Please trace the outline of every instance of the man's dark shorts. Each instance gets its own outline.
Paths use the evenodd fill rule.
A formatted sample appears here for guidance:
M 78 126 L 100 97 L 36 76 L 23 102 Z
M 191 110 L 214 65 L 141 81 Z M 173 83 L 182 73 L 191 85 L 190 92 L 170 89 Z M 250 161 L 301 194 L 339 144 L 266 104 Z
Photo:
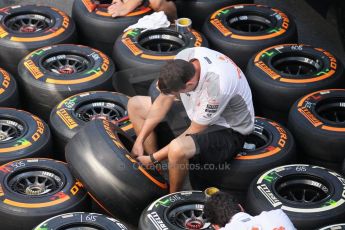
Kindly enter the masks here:
M 192 137 L 196 146 L 196 152 L 195 156 L 190 159 L 190 163 L 212 164 L 216 164 L 231 161 L 241 150 L 243 146 L 245 137 L 238 132 L 230 128 L 226 128 L 221 126 L 214 125 L 209 127 L 204 131 L 200 133 L 194 134 L 186 134 Z

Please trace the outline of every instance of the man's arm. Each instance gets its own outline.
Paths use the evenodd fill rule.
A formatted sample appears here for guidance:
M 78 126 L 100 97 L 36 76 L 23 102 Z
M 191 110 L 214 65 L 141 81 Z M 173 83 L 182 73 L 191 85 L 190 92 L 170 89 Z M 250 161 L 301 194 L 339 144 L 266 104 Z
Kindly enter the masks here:
M 108 13 L 112 15 L 112 17 L 115 17 L 124 16 L 131 12 L 140 5 L 142 4 L 142 0 L 130 0 L 126 1 L 118 0 L 114 0 L 112 5 L 108 7 Z
M 169 21 L 174 22 L 177 18 L 177 12 L 175 4 L 173 1 L 161 0 L 150 0 L 150 6 L 155 12 L 164 11 L 167 16 L 169 20 Z

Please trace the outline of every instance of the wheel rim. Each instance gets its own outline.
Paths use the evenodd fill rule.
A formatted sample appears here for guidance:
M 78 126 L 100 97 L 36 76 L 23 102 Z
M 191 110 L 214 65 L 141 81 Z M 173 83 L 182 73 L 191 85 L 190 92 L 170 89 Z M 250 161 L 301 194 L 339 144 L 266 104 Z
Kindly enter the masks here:
M 269 29 L 274 27 L 275 23 L 275 21 L 273 18 L 258 14 L 253 13 L 251 14 L 246 13 L 244 14 L 238 14 L 232 15 L 228 18 L 227 23 L 228 21 L 228 26 L 233 29 L 239 31 L 246 33 L 253 33 L 265 31 Z
M 299 54 L 295 53 L 286 53 L 288 54 L 284 54 L 276 55 L 272 60 L 272 65 L 274 69 L 283 74 L 284 74 L 296 77 L 309 75 L 313 76 L 315 75 L 322 70 L 322 62 L 318 59 L 314 57 L 303 56 Z
M 330 195 L 330 189 L 328 183 L 322 179 L 311 175 L 293 175 L 282 178 L 278 180 L 275 186 L 278 195 L 283 199 L 289 202 L 292 202 L 300 204 L 313 204 L 325 201 Z
M 3 142 L 11 141 L 19 139 L 23 136 L 24 132 L 24 126 L 13 120 L 10 120 L 0 119 L 0 143 L 5 143 Z
M 76 109 L 76 117 L 81 120 L 85 122 L 89 122 L 90 120 L 99 119 L 105 119 L 109 121 L 116 121 L 122 118 L 126 115 L 126 109 L 121 106 L 115 103 L 111 102 L 102 101 L 99 101 L 95 102 L 89 102 L 86 104 L 81 105 L 81 106 Z
M 138 43 L 144 48 L 151 51 L 163 53 L 176 51 L 184 47 L 185 46 L 185 42 L 182 35 L 176 32 L 172 31 L 158 30 L 154 30 L 156 31 L 152 31 L 144 32 L 139 38 Z
M 8 184 L 12 191 L 18 194 L 30 196 L 40 196 L 50 194 L 54 194 L 61 190 L 63 186 L 62 177 L 54 172 L 50 171 L 42 170 L 38 170 L 36 171 L 32 171 L 20 172 L 15 175 L 9 179 Z
M 245 144 L 243 148 L 243 150 L 247 151 L 254 150 L 261 148 L 268 145 L 270 138 L 270 136 L 266 129 L 265 131 L 262 127 L 256 126 L 255 125 L 254 132 L 247 136 L 246 136 L 245 140 Z M 255 148 L 254 149 L 250 146 L 255 146 Z
M 320 102 L 315 106 L 315 110 L 318 116 L 327 121 L 327 123 L 330 123 L 344 126 L 345 124 L 345 106 L 344 108 L 345 102 L 345 98 L 332 98 Z
M 83 56 L 75 54 L 55 54 L 52 56 L 50 56 L 44 59 L 42 63 L 43 67 L 47 70 L 54 73 L 59 74 L 73 74 L 82 72 L 89 68 L 90 64 L 90 63 L 89 59 Z
M 168 218 L 169 223 L 181 229 L 205 229 L 209 227 L 210 227 L 210 223 L 207 222 L 205 217 L 203 215 L 203 205 L 201 204 L 186 204 L 188 205 L 184 205 L 176 207 L 169 211 L 167 215 L 167 220 Z
M 18 14 L 8 18 L 5 22 L 5 24 L 10 30 L 15 31 L 21 33 L 33 33 L 43 31 L 51 27 L 53 23 L 53 21 L 51 18 L 41 14 Z

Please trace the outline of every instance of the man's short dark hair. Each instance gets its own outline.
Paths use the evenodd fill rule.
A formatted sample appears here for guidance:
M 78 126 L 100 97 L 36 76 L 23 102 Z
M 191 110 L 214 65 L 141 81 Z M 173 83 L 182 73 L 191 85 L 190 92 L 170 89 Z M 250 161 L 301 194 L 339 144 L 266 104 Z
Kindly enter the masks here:
M 158 83 L 158 87 L 162 93 L 167 94 L 178 91 L 185 88 L 185 83 L 189 81 L 193 77 L 195 73 L 195 69 L 192 63 L 179 59 L 175 59 L 177 60 L 172 60 L 167 62 L 161 69 L 159 78 Z
M 205 216 L 211 224 L 215 224 L 221 226 L 219 227 L 224 227 L 236 213 L 241 212 L 241 208 L 239 207 L 239 203 L 237 199 L 232 195 L 221 191 L 214 194 L 205 202 L 204 207 L 204 214 Z

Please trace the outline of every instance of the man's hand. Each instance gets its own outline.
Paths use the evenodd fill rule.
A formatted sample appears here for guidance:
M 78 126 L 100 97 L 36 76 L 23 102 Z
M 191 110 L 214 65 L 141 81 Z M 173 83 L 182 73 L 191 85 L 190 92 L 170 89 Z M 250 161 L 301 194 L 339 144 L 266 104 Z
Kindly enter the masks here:
M 108 13 L 112 15 L 112 17 L 114 17 L 123 16 L 127 14 L 127 10 L 122 0 L 113 0 L 111 5 L 108 8 Z
M 136 158 L 138 159 L 137 160 L 141 162 L 143 165 L 144 166 L 146 167 L 153 166 L 153 164 L 149 156 L 140 156 Z
M 131 152 L 134 156 L 139 157 L 144 155 L 144 147 L 142 142 L 137 141 L 136 140 L 134 144 Z

